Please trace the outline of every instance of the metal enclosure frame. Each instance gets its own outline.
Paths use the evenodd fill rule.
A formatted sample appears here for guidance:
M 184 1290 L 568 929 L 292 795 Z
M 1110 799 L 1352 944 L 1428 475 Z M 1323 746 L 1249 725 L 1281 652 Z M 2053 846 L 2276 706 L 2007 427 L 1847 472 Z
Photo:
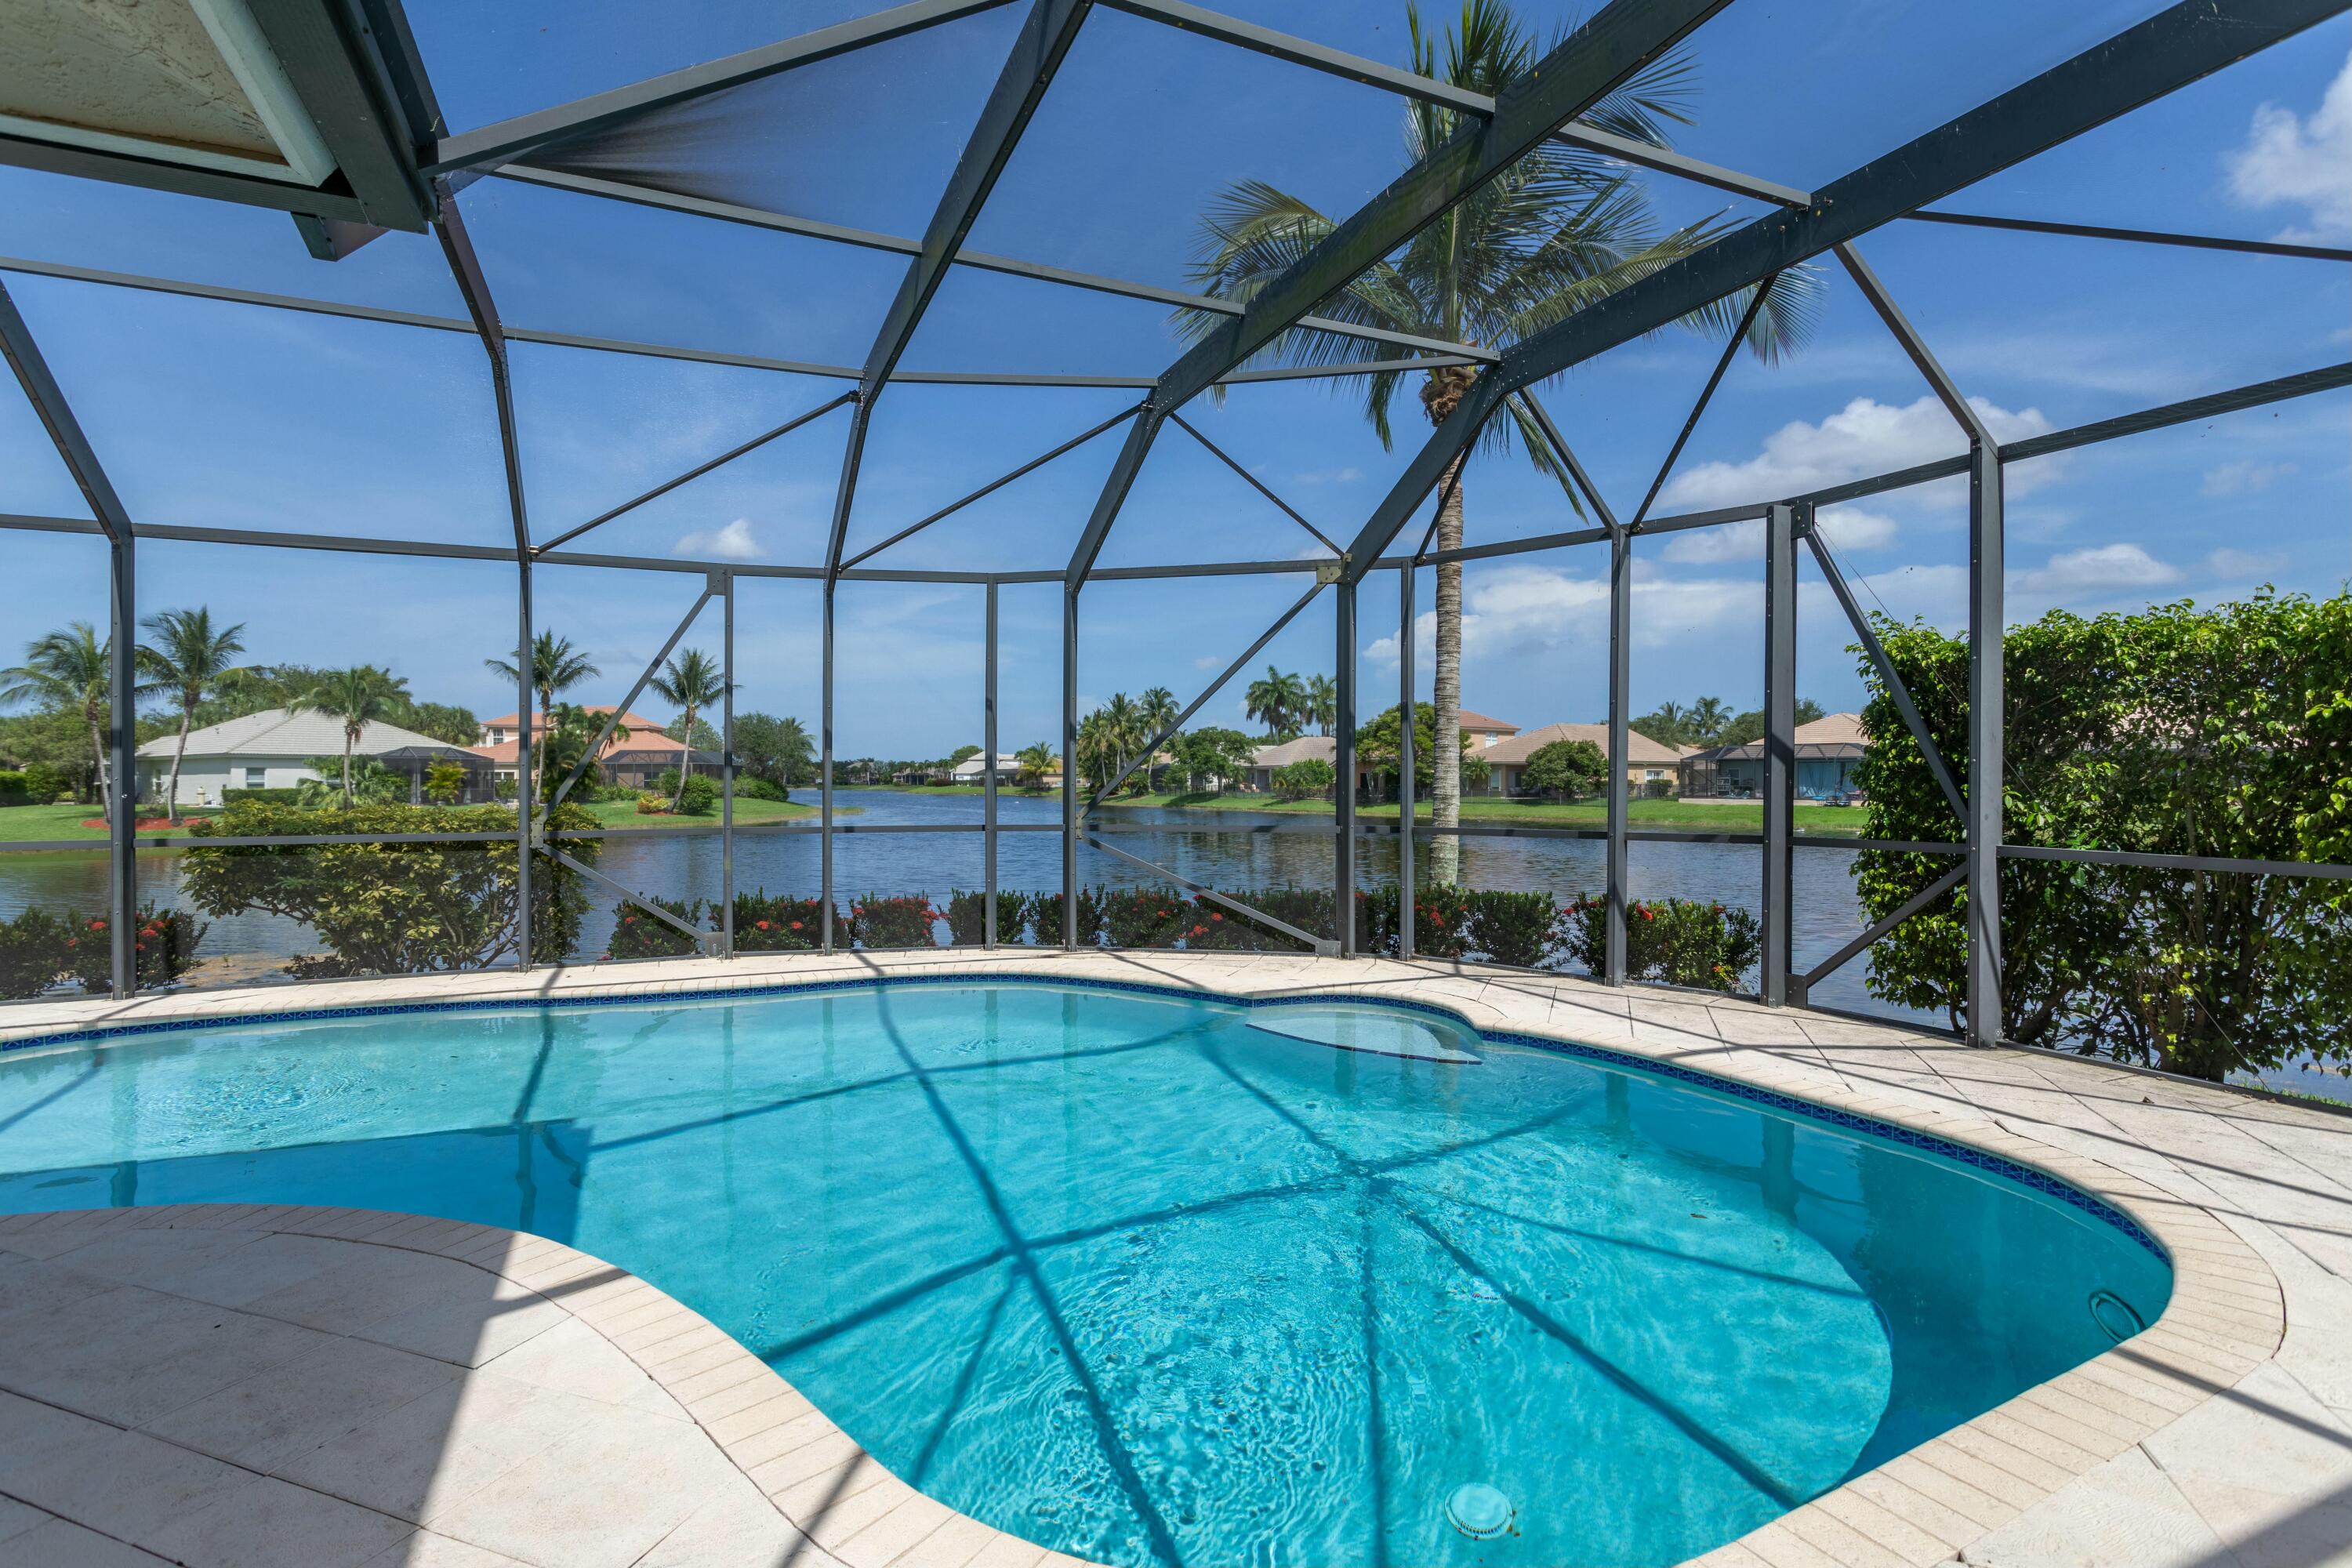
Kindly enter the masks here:
M 2350 0 L 2183 0 L 1813 193 L 1608 135 L 1580 118 L 1601 96 L 1720 11 L 1730 0 L 1612 0 L 1494 99 L 1173 0 L 1103 0 L 1104 6 L 1285 63 L 1454 110 L 1461 128 L 1244 304 L 965 249 L 963 242 L 1093 7 L 1092 0 L 1029 0 L 1015 40 L 922 237 L 904 238 L 515 163 L 550 143 L 1012 2 L 923 0 L 469 132 L 447 132 L 394 0 L 272 0 L 260 10 L 342 167 L 317 190 L 0 137 L 0 161 L 292 211 L 316 254 L 330 259 L 392 227 L 434 231 L 469 313 L 464 320 L 3 257 L 0 272 L 476 335 L 488 355 L 512 548 L 183 526 L 129 515 L 6 288 L 0 286 L 0 348 L 90 509 L 90 519 L 0 514 L 0 529 L 101 535 L 108 543 L 113 717 L 109 884 L 114 992 L 135 992 L 136 848 L 191 844 L 484 841 L 478 833 L 236 840 L 136 833 L 132 663 L 138 538 L 510 563 L 515 566 L 520 759 L 513 845 L 519 856 L 517 962 L 532 964 L 530 865 L 587 834 L 544 831 L 531 786 L 531 574 L 537 563 L 703 574 L 703 591 L 630 698 L 714 596 L 723 603 L 722 811 L 718 827 L 628 830 L 720 840 L 724 913 L 706 948 L 731 956 L 735 840 L 743 833 L 815 834 L 822 844 L 823 947 L 835 948 L 834 839 L 856 831 L 979 832 L 983 836 L 984 942 L 995 945 L 998 836 L 1057 829 L 1062 838 L 1063 944 L 1077 941 L 1077 850 L 1081 840 L 1326 950 L 1356 956 L 1357 848 L 1366 833 L 1401 833 L 1401 953 L 1413 956 L 1413 847 L 1430 833 L 1606 839 L 1607 983 L 1624 983 L 1629 841 L 1753 842 L 1763 848 L 1764 1002 L 1805 1006 L 1813 985 L 1899 924 L 1957 889 L 1969 896 L 1969 1038 L 1995 1041 L 2000 977 L 1996 884 L 2004 857 L 2344 879 L 2352 867 L 2019 847 L 2001 843 L 2003 479 L 2005 464 L 2352 384 L 2346 363 L 2000 445 L 1853 247 L 1857 237 L 1895 221 L 1922 221 L 2347 263 L 2352 249 L 1953 213 L 1927 205 L 2346 10 Z M 1082 801 L 1076 763 L 1080 595 L 1090 581 L 1312 574 L 1307 591 L 1168 728 L 1171 733 L 1328 586 L 1335 595 L 1338 795 L 1331 834 L 1338 941 L 1319 940 L 1108 843 L 1092 814 L 1118 781 Z M 1660 519 L 1648 514 L 1737 349 L 1726 347 L 1632 520 L 1621 523 L 1533 393 L 1541 382 L 1699 309 L 1747 293 L 1748 321 L 1781 271 L 1832 252 L 1952 416 L 1966 455 L 1760 504 Z M 1605 829 L 1501 827 L 1360 826 L 1354 810 L 1359 589 L 1373 573 L 1397 574 L 1402 799 L 1412 800 L 1415 574 L 1422 566 L 1598 542 L 1609 545 L 1608 721 L 1612 756 Z M 502 321 L 461 219 L 459 188 L 485 174 L 907 256 L 907 271 L 862 366 L 835 366 L 520 328 Z M 1768 214 L 1504 352 L 1339 324 L 1312 312 L 1338 289 L 1547 140 L 1767 203 Z M 1633 569 L 1640 539 L 1744 521 L 1765 527 L 1766 806 L 1759 834 L 1633 830 L 1625 780 Z M 534 543 L 508 366 L 512 341 L 837 378 L 850 389 L 585 522 Z M 835 598 L 841 583 L 972 584 L 985 587 L 982 822 L 898 829 L 837 822 L 834 800 Z M 1343 550 L 1181 416 L 1181 405 L 1218 384 L 1476 366 L 1473 388 Z M 1949 842 L 1892 844 L 1797 835 L 1792 820 L 1796 584 L 1801 552 L 1811 553 L 1958 817 Z M 1961 474 L 1969 483 L 1969 749 L 1963 779 L 1939 752 L 1812 522 L 1819 507 Z M 1135 388 L 1142 400 L 854 557 L 844 553 L 872 408 L 891 383 Z M 901 371 L 899 360 L 951 266 L 1216 312 L 1218 328 L 1155 378 Z M 588 553 L 564 548 L 598 526 L 842 407 L 850 420 L 822 565 L 792 566 Z M 748 576 L 814 582 L 822 599 L 820 817 L 814 826 L 749 826 L 735 822 L 735 584 Z M 1328 557 L 1098 569 L 1101 548 L 1159 433 L 1173 422 L 1312 535 Z M 1125 422 L 1125 441 L 1066 568 L 1049 572 L 921 572 L 866 564 L 914 533 Z M 1454 459 L 1506 412 L 1549 445 L 1600 525 L 1444 552 L 1389 552 Z M 1057 828 L 998 821 L 998 595 L 1004 584 L 1051 583 L 1063 587 L 1061 820 Z M 1825 844 L 1954 857 L 1952 868 L 1811 972 L 1792 969 L 1790 864 L 1796 850 Z M 1251 368 L 1255 356 L 1300 326 L 1364 339 L 1392 356 L 1308 370 Z M 606 883 L 657 919 L 688 929 L 646 898 Z M 0 851 L 90 847 L 65 842 L 0 845 Z M 587 759 L 549 797 L 561 802 Z

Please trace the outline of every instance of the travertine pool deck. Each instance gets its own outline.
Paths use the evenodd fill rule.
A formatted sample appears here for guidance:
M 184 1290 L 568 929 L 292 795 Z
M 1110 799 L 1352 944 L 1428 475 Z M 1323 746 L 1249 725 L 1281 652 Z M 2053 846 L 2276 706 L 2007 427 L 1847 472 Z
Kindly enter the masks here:
M 33 1563 L 341 1564 L 835 1564 L 873 1568 L 1060 1568 L 1071 1561 L 961 1517 L 900 1484 L 754 1357 L 652 1285 L 556 1243 L 482 1226 L 353 1211 L 217 1206 L 0 1219 L 0 1560 Z M 2352 1117 L 2026 1051 L 1970 1051 L 1933 1037 L 1751 1004 L 1461 965 L 1256 955 L 1006 951 L 776 955 L 42 1004 L 0 1013 L 0 1038 L 197 1017 L 465 998 L 541 999 L 745 987 L 911 972 L 1129 980 L 1256 995 L 1343 990 L 1444 1004 L 1478 1026 L 1578 1039 L 1689 1067 L 1974 1144 L 2061 1176 L 2132 1213 L 2174 1257 L 2175 1297 L 2151 1331 L 1699 1560 L 1707 1568 L 1890 1568 L 1958 1562 L 2004 1568 L 2307 1568 L 2352 1563 Z

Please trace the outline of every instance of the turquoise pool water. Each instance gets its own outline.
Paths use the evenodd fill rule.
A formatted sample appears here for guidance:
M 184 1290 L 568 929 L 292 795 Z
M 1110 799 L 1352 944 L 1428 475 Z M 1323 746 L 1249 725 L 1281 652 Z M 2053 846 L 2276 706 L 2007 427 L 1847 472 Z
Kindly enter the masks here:
M 431 1013 L 218 1027 L 0 1055 L 0 1211 L 224 1200 L 373 1206 L 498 1224 L 560 1238 L 650 1279 L 757 1350 L 898 1474 L 966 1513 L 1070 1553 L 1118 1564 L 1660 1564 L 1707 1549 L 2106 1347 L 2163 1310 L 2170 1273 L 2149 1247 L 2084 1207 L 1995 1173 L 1716 1092 L 1471 1034 L 1425 1013 L 1232 1004 L 1040 984 L 886 984 L 762 999 Z

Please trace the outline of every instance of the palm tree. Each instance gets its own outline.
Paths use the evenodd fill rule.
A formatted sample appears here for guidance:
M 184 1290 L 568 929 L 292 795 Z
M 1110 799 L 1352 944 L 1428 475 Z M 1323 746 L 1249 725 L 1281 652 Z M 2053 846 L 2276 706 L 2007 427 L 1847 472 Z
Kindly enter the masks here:
M 540 713 L 539 731 L 546 733 L 555 700 L 562 692 L 602 672 L 585 654 L 551 631 L 541 631 L 534 638 L 532 651 L 532 686 Z M 521 679 L 512 660 L 491 658 L 484 660 L 487 668 L 512 682 Z M 537 795 L 546 774 L 543 761 L 534 758 L 533 789 Z M 519 724 L 528 722 L 527 715 L 518 714 Z
M 1307 680 L 1304 717 L 1318 727 L 1318 733 L 1327 737 L 1332 735 L 1338 714 L 1338 698 L 1335 679 L 1330 676 L 1317 674 Z
M 1656 234 L 1645 193 L 1623 167 L 1584 150 L 1546 141 L 1317 307 L 1320 314 L 1361 325 L 1500 349 L 1588 307 L 1712 240 L 1727 226 L 1711 220 Z M 1202 216 L 1202 248 L 1192 277 L 1208 292 L 1234 301 L 1252 299 L 1337 227 L 1308 202 L 1257 180 L 1229 185 Z M 1539 58 L 1535 37 L 1503 0 L 1465 0 L 1458 22 L 1444 37 L 1444 58 L 1408 3 L 1412 68 L 1464 89 L 1496 95 Z M 1678 49 L 1654 61 L 1597 103 L 1583 119 L 1590 126 L 1664 147 L 1666 121 L 1686 121 L 1691 59 Z M 1448 561 L 1436 568 L 1433 716 L 1437 734 L 1457 731 L 1461 700 L 1461 563 Z M 1771 288 L 1748 332 L 1748 347 L 1767 361 L 1804 336 L 1812 294 L 1808 273 L 1793 268 Z M 1270 343 L 1266 355 L 1301 364 L 1328 365 L 1363 358 L 1361 342 L 1326 332 L 1293 330 Z M 1569 486 L 1557 460 L 1516 401 L 1480 434 L 1481 449 L 1506 451 L 1517 437 L 1536 467 Z M 1421 372 L 1420 404 L 1433 426 L 1451 416 L 1475 382 L 1477 367 L 1456 364 Z M 1461 111 L 1416 100 L 1406 108 L 1406 156 L 1416 162 L 1455 134 Z M 1458 548 L 1464 537 L 1463 456 L 1441 476 L 1433 542 L 1440 549 Z M 1432 820 L 1440 826 L 1458 826 L 1462 771 L 1454 747 L 1436 748 Z M 1390 411 L 1404 370 L 1360 377 L 1367 412 L 1385 447 L 1391 440 Z M 1750 295 L 1743 290 L 1696 313 L 1686 324 L 1728 332 L 1742 319 Z M 1448 834 L 1432 841 L 1432 878 L 1443 883 L 1458 879 L 1458 840 Z M 1177 312 L 1180 331 L 1202 339 L 1225 318 L 1191 309 Z
M 110 812 L 112 797 L 105 730 L 110 709 L 109 670 L 110 639 L 100 640 L 89 622 L 75 621 L 26 645 L 25 663 L 0 673 L 0 706 L 33 700 L 56 710 L 79 710 L 90 736 L 100 811 Z
M 1104 738 L 1115 756 L 1114 774 L 1124 771 L 1131 753 L 1150 733 L 1142 728 L 1140 708 L 1126 694 L 1118 691 L 1101 710 Z
M 1265 677 L 1250 684 L 1245 692 L 1245 716 L 1265 724 L 1269 738 L 1277 743 L 1297 738 L 1307 700 L 1306 686 L 1296 674 L 1285 674 L 1269 663 Z
M 327 673 L 314 687 L 296 697 L 289 705 L 293 711 L 319 713 L 341 721 L 344 741 L 341 757 L 341 794 L 345 807 L 353 802 L 352 754 L 368 724 L 387 721 L 409 697 L 405 680 L 381 668 L 364 664 Z
M 1024 782 L 1033 783 L 1043 779 L 1052 771 L 1057 760 L 1057 754 L 1050 742 L 1041 742 L 1019 750 L 1015 756 Z
M 161 612 L 142 623 L 157 640 L 137 649 L 141 670 L 157 689 L 171 693 L 179 708 L 179 726 L 165 795 L 167 820 L 177 823 L 176 790 L 194 712 L 231 670 L 233 658 L 245 650 L 242 622 L 215 632 L 207 607 Z
M 1693 741 L 1701 745 L 1712 745 L 1733 716 L 1718 697 L 1707 696 L 1697 700 L 1685 718 Z
M 666 701 L 683 710 L 677 730 L 687 749 L 681 762 L 677 796 L 672 806 L 674 812 L 682 803 L 686 782 L 692 773 L 692 751 L 691 741 L 698 711 L 723 700 L 730 689 L 719 663 L 699 649 L 689 648 L 665 663 L 662 672 L 648 681 L 648 687 Z

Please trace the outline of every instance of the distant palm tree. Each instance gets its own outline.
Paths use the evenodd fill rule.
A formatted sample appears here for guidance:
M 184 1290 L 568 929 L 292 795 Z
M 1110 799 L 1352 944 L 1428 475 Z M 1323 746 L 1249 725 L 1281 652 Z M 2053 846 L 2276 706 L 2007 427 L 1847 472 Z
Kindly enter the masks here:
M 802 722 L 795 718 L 788 716 L 778 720 L 773 746 L 785 777 L 782 782 L 788 787 L 806 781 L 813 768 L 815 753 L 813 741 Z
M 1728 223 L 1711 220 L 1657 234 L 1644 190 L 1622 165 L 1588 151 L 1547 140 L 1317 305 L 1319 313 L 1349 323 L 1502 349 L 1593 305 L 1715 239 Z M 1310 203 L 1261 181 L 1244 180 L 1220 192 L 1201 217 L 1202 254 L 1192 273 L 1204 291 L 1229 301 L 1250 300 L 1339 226 Z M 1503 0 L 1465 0 L 1441 52 L 1410 2 L 1406 9 L 1412 69 L 1457 88 L 1494 96 L 1525 75 L 1539 58 L 1538 39 Z M 1635 72 L 1585 113 L 1582 122 L 1632 140 L 1666 146 L 1666 121 L 1686 121 L 1690 57 L 1677 48 Z M 1434 733 L 1454 733 L 1460 714 L 1462 566 L 1453 560 L 1436 567 L 1433 686 Z M 1807 272 L 1791 268 L 1769 292 L 1748 333 L 1748 347 L 1766 360 L 1802 338 L 1813 291 Z M 1294 330 L 1274 340 L 1265 357 L 1323 366 L 1361 358 L 1361 342 L 1329 332 Z M 1404 156 L 1416 162 L 1450 142 L 1465 111 L 1416 99 L 1405 108 Z M 1549 448 L 1515 402 L 1481 434 L 1481 447 L 1507 451 L 1516 434 L 1537 468 L 1568 483 Z M 1441 426 L 1473 388 L 1478 367 L 1455 363 L 1423 371 L 1419 400 L 1430 423 Z M 1465 453 L 1440 476 L 1434 543 L 1443 551 L 1463 543 Z M 1440 827 L 1458 825 L 1462 762 L 1452 747 L 1439 747 L 1433 779 L 1433 819 Z M 1385 446 L 1391 438 L 1390 406 L 1405 370 L 1360 377 L 1368 415 Z M 1727 333 L 1737 328 L 1751 295 L 1745 289 L 1697 312 L 1685 323 Z M 1433 880 L 1458 880 L 1458 838 L 1441 835 L 1431 845 Z M 1178 311 L 1179 330 L 1203 339 L 1224 324 L 1225 316 L 1195 308 Z
M 1147 736 L 1159 734 L 1177 722 L 1181 709 L 1172 692 L 1163 686 L 1156 686 L 1145 690 L 1138 700 L 1139 710 Z
M 698 649 L 689 648 L 665 663 L 662 672 L 648 681 L 648 688 L 666 701 L 683 710 L 677 731 L 687 749 L 682 756 L 677 796 L 672 806 L 674 812 L 682 803 L 686 782 L 692 773 L 692 738 L 698 711 L 724 700 L 729 689 L 719 663 Z
M 179 710 L 178 731 L 165 793 L 167 820 L 177 823 L 176 791 L 194 711 L 231 671 L 235 657 L 245 650 L 242 622 L 215 631 L 206 608 L 163 611 L 142 623 L 156 640 L 137 649 L 140 668 L 156 689 L 171 693 Z
M 341 791 L 343 805 L 348 808 L 353 802 L 353 752 L 368 724 L 386 721 L 405 704 L 408 695 L 406 681 L 380 668 L 364 664 L 325 674 L 314 687 L 296 697 L 289 705 L 293 711 L 319 713 L 340 721 L 343 734 Z
M 1333 734 L 1338 714 L 1338 698 L 1336 682 L 1332 677 L 1318 674 L 1308 679 L 1306 685 L 1305 718 L 1318 727 L 1318 733 L 1327 737 Z
M 110 811 L 112 797 L 105 731 L 110 709 L 109 670 L 110 639 L 100 639 L 89 623 L 77 620 L 26 645 L 25 663 L 0 673 L 0 706 L 36 700 L 55 710 L 79 711 L 88 729 L 94 760 L 98 795 L 102 811 Z
M 1691 714 L 1674 700 L 1660 702 L 1651 717 L 1657 727 L 1666 732 L 1662 739 L 1670 743 L 1680 743 L 1691 732 Z
M 1712 745 L 1733 716 L 1720 699 L 1707 695 L 1697 700 L 1684 720 L 1693 742 L 1701 745 Z
M 1245 716 L 1265 724 L 1270 739 L 1277 743 L 1297 738 L 1307 700 L 1306 686 L 1296 674 L 1283 673 L 1270 664 L 1265 678 L 1252 682 L 1245 691 Z
M 1057 760 L 1057 754 L 1051 742 L 1042 741 L 1020 750 L 1014 756 L 1024 783 L 1034 783 L 1041 780 L 1053 771 Z
M 1130 755 L 1150 734 L 1141 728 L 1140 709 L 1127 694 L 1118 691 L 1102 710 L 1104 738 L 1115 756 L 1114 775 L 1125 770 Z
M 1099 707 L 1085 715 L 1078 725 L 1075 761 L 1081 775 L 1092 784 L 1099 784 L 1108 781 L 1116 772 L 1117 747 L 1106 710 Z
M 540 632 L 534 639 L 532 652 L 532 686 L 540 716 L 540 732 L 546 732 L 556 699 L 564 691 L 601 673 L 601 669 L 566 638 L 558 637 L 551 630 Z M 512 660 L 491 658 L 484 660 L 487 668 L 512 682 L 521 679 Z M 545 777 L 544 761 L 535 758 L 533 788 L 536 795 Z M 528 723 L 528 715 L 518 713 L 518 726 Z

